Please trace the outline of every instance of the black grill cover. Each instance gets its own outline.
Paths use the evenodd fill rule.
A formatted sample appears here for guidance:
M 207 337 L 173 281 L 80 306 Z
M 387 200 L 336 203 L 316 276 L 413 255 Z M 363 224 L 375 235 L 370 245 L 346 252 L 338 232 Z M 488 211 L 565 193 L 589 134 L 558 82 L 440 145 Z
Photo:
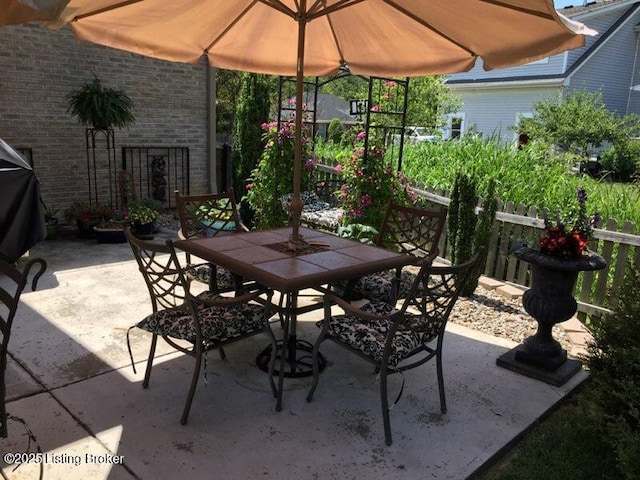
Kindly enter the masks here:
M 39 189 L 39 183 L 32 168 L 22 156 L 0 138 L 0 258 L 12 264 L 16 261 L 33 246 L 43 240 L 46 236 L 46 226 L 44 218 L 44 207 L 41 200 Z

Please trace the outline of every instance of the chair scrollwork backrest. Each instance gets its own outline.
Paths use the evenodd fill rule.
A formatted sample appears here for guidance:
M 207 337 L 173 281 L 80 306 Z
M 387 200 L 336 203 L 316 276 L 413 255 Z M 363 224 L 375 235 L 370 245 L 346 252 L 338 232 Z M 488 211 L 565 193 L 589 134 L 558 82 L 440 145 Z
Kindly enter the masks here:
M 376 242 L 377 245 L 387 249 L 410 254 L 419 258 L 438 252 L 438 243 L 446 222 L 447 211 L 446 207 L 436 210 L 427 210 L 399 205 L 389 202 Z
M 235 200 L 234 190 L 230 187 L 227 193 L 195 195 L 182 195 L 176 190 L 176 203 L 182 236 L 186 238 L 215 236 L 223 232 L 239 232 L 247 230 L 241 221 Z
M 166 244 L 141 240 L 133 235 L 128 227 L 124 227 L 125 233 L 149 291 L 154 312 L 165 309 L 177 307 L 184 303 L 188 293 L 188 284 L 184 276 L 174 249 L 168 240 Z
M 444 266 L 434 265 L 430 262 L 425 262 L 422 266 L 402 307 L 403 312 L 412 307 L 420 314 L 412 316 L 412 323 L 411 328 L 416 332 L 427 337 L 422 340 L 428 342 L 442 333 L 452 310 L 460 294 L 461 289 L 468 281 L 484 249 L 480 248 L 468 261 L 458 265 Z

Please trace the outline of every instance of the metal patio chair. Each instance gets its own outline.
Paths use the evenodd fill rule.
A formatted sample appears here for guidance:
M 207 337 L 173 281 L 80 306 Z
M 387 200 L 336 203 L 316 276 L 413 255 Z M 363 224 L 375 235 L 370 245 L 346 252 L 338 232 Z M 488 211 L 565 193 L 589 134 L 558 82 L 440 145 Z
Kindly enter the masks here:
M 447 413 L 443 376 L 442 353 L 446 323 L 462 288 L 469 279 L 473 269 L 481 256 L 482 248 L 467 262 L 454 266 L 432 266 L 430 259 L 425 259 L 401 307 L 385 302 L 373 301 L 359 308 L 332 293 L 324 294 L 324 319 L 317 324 L 322 328 L 313 350 L 313 382 L 306 401 L 311 401 L 319 381 L 319 348 L 323 341 L 329 339 L 358 355 L 374 365 L 380 376 L 380 389 L 385 438 L 387 445 L 392 443 L 387 386 L 387 376 L 417 367 L 432 359 L 436 358 L 438 384 L 441 412 Z M 334 303 L 344 310 L 344 315 L 332 315 L 331 308 Z
M 130 229 L 126 226 L 125 233 L 146 283 L 151 299 L 152 313 L 130 328 L 139 328 L 153 334 L 142 388 L 148 388 L 158 337 L 162 338 L 174 348 L 194 358 L 195 362 L 192 378 L 181 420 L 181 424 L 186 424 L 200 373 L 203 355 L 208 351 L 266 331 L 270 336 L 272 348 L 276 348 L 276 340 L 269 323 L 272 291 L 260 288 L 236 297 L 223 297 L 207 290 L 194 298 L 190 293 L 189 284 L 179 263 L 175 248 L 170 239 L 164 244 L 141 240 L 132 235 Z M 269 366 L 269 377 L 274 397 L 276 392 L 273 376 L 273 360 Z M 128 333 L 127 345 L 135 373 L 135 368 Z M 178 344 L 179 339 L 191 345 L 187 347 Z M 266 293 L 266 299 L 259 296 Z
M 403 206 L 389 202 L 378 234 L 375 241 L 376 245 L 390 250 L 407 253 L 416 257 L 416 263 L 427 257 L 434 257 L 438 252 L 438 244 L 446 222 L 447 211 L 446 207 L 436 210 L 429 210 Z M 397 300 L 405 298 L 415 279 L 415 268 L 408 267 L 374 273 L 349 282 L 343 282 L 337 287 L 343 291 L 346 299 L 355 298 L 365 298 L 369 300 L 385 301 L 394 304 Z
M 32 280 L 31 289 L 35 290 L 39 279 L 46 269 L 46 262 L 38 257 L 28 261 L 22 272 L 12 264 L 0 259 L 0 332 L 2 336 L 2 341 L 0 355 L 0 436 L 4 438 L 8 437 L 6 402 L 5 404 L 6 390 L 5 376 L 7 365 L 7 356 L 12 324 L 17 311 L 21 295 L 27 283 L 30 271 L 33 266 L 38 264 L 39 268 Z
M 249 230 L 241 221 L 235 200 L 233 188 L 229 188 L 227 193 L 194 195 L 182 195 L 179 191 L 175 191 L 177 209 L 180 225 L 178 236 L 182 239 L 200 238 L 233 233 L 245 232 Z M 206 262 L 198 263 L 191 263 L 190 255 L 186 255 L 188 264 L 185 268 L 185 272 L 188 279 L 208 284 L 210 291 L 219 293 L 233 291 L 241 292 L 243 280 L 226 269 Z

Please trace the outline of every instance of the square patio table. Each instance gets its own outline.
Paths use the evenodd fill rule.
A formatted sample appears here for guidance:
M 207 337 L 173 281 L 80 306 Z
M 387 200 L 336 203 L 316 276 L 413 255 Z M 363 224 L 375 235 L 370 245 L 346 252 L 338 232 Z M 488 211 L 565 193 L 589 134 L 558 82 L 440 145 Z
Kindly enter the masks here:
M 408 265 L 416 261 L 413 256 L 388 250 L 331 234 L 306 228 L 300 228 L 300 233 L 310 245 L 310 252 L 294 252 L 286 248 L 292 228 L 275 229 L 206 238 L 198 238 L 176 241 L 175 245 L 182 250 L 217 265 L 228 269 L 232 272 L 287 295 L 286 317 L 283 342 L 283 366 L 285 355 L 291 365 L 291 371 L 296 372 L 296 348 L 298 344 L 296 332 L 297 298 L 298 291 L 308 288 L 316 288 L 339 281 L 355 279 L 371 273 Z M 284 371 L 282 366 L 279 371 L 279 388 L 276 409 L 280 411 Z M 323 304 L 318 303 L 316 309 Z

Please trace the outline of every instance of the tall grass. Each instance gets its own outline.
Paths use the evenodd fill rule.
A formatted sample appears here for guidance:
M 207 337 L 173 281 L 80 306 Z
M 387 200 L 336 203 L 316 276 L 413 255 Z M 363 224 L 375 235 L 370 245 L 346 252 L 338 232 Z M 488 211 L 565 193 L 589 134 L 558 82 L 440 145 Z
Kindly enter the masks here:
M 497 181 L 497 196 L 505 202 L 509 201 L 552 211 L 564 211 L 575 204 L 575 195 L 578 188 L 584 187 L 589 195 L 588 206 L 590 213 L 598 212 L 605 219 L 614 218 L 619 222 L 630 221 L 640 227 L 640 198 L 638 186 L 631 184 L 613 184 L 571 173 L 572 160 L 566 156 L 550 154 L 545 146 L 533 143 L 522 149 L 503 145 L 496 139 L 483 139 L 470 137 L 458 142 L 425 143 L 405 146 L 403 158 L 403 172 L 411 179 L 432 188 L 450 190 L 457 170 L 475 176 L 479 179 L 480 191 L 484 191 L 490 177 Z

